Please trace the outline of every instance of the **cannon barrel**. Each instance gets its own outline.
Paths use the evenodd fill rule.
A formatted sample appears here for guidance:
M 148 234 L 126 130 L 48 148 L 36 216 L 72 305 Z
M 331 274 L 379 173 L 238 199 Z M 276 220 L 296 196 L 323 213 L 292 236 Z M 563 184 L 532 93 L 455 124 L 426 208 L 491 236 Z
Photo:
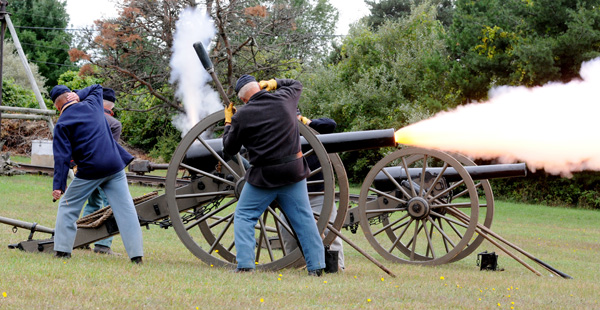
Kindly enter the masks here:
M 478 180 L 515 177 L 523 177 L 527 175 L 526 165 L 522 162 L 517 164 L 500 164 L 492 165 L 470 166 L 464 166 L 465 169 L 470 175 L 473 180 Z M 388 191 L 394 189 L 395 185 L 391 181 L 383 172 L 379 172 L 375 178 L 373 183 L 378 190 Z M 388 173 L 399 183 L 403 180 L 407 180 L 405 169 L 401 167 L 389 167 L 383 169 Z M 460 176 L 454 168 L 450 167 L 444 171 L 443 176 L 447 181 L 452 182 L 460 180 Z M 442 168 L 437 167 L 435 168 L 426 168 L 426 179 L 435 178 L 442 172 Z M 422 168 L 408 168 L 411 179 L 416 179 L 420 178 L 422 172 Z
M 12 226 L 42 232 L 52 234 L 54 234 L 54 230 L 52 228 L 48 228 L 43 226 L 36 223 L 31 223 L 13 219 L 4 217 L 0 217 L 0 223 L 6 224 Z
M 317 137 L 326 149 L 328 153 L 334 153 L 370 149 L 392 146 L 396 146 L 394 135 L 394 129 L 387 129 L 383 130 L 376 130 L 334 133 L 321 135 L 317 135 Z M 185 158 L 183 162 L 188 165 L 206 171 L 211 171 L 218 161 L 212 155 L 200 142 L 195 142 L 188 150 Z M 219 156 L 223 156 L 222 152 L 223 146 L 222 139 L 205 139 L 206 143 L 215 150 Z M 309 143 L 303 138 L 301 138 L 302 151 L 306 152 L 310 147 Z M 246 152 L 242 148 L 241 153 Z

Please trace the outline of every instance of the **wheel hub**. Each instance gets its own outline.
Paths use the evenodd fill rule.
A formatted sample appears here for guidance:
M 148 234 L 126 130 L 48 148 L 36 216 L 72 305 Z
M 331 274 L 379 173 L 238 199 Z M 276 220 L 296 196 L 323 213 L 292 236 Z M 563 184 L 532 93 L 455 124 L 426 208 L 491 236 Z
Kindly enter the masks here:
M 236 183 L 234 191 L 234 194 L 237 199 L 239 199 L 240 196 L 243 188 L 245 184 L 245 178 L 243 177 L 241 177 Z
M 412 197 L 408 202 L 408 212 L 411 217 L 415 219 L 420 219 L 424 218 L 428 216 L 430 212 L 430 207 L 428 201 L 421 197 Z

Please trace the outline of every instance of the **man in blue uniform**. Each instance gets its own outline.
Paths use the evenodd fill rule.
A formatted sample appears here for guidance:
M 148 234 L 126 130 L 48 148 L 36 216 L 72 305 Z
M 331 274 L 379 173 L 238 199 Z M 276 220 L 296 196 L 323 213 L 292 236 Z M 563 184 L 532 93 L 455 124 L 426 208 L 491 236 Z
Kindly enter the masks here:
M 133 159 L 112 137 L 109 126 L 104 116 L 101 85 L 93 85 L 74 94 L 65 85 L 57 85 L 51 90 L 50 94 L 55 106 L 61 113 L 54 130 L 53 149 L 55 166 L 52 197 L 56 200 L 60 198 L 55 229 L 54 248 L 58 257 L 70 258 L 77 231 L 76 222 L 84 203 L 97 187 L 101 187 L 106 193 L 118 226 L 125 247 L 130 259 L 136 263 L 141 263 L 143 255 L 142 235 L 137 215 L 129 190 L 124 169 Z M 71 158 L 78 166 L 75 177 L 67 189 L 66 183 Z
M 113 117 L 114 114 L 112 110 L 114 107 L 116 100 L 114 89 L 103 87 L 103 105 L 104 115 L 109 125 L 111 133 L 115 141 L 118 143 L 122 130 L 122 124 L 117 119 Z M 84 207 L 82 217 L 84 217 L 97 211 L 104 207 L 110 205 L 103 190 L 99 186 L 91 195 L 88 199 L 86 206 Z M 96 253 L 114 255 L 120 255 L 119 253 L 113 252 L 111 248 L 113 238 L 112 236 L 94 243 L 94 252 Z M 85 249 L 89 249 L 88 245 Z
M 223 138 L 223 148 L 225 153 L 231 155 L 236 154 L 243 145 L 248 151 L 251 167 L 246 174 L 246 182 L 240 195 L 234 215 L 234 234 L 237 253 L 237 272 L 253 271 L 255 267 L 255 226 L 259 217 L 273 200 L 277 201 L 289 219 L 298 237 L 307 265 L 308 275 L 320 276 L 325 266 L 323 244 L 316 225 L 308 199 L 306 178 L 310 172 L 307 162 L 302 156 L 296 111 L 302 88 L 302 83 L 289 79 L 274 79 L 267 81 L 261 81 L 262 87 L 252 76 L 244 75 L 238 79 L 235 89 L 240 100 L 246 104 L 235 113 L 232 103 L 225 111 L 225 126 Z

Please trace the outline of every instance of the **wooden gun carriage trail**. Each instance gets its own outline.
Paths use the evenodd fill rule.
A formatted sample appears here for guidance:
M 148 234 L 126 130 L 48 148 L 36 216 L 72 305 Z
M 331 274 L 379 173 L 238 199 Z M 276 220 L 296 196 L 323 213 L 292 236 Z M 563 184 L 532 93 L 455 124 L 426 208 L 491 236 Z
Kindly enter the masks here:
M 395 263 L 422 265 L 438 265 L 458 261 L 473 253 L 485 239 L 538 275 L 542 275 L 508 248 L 515 250 L 553 274 L 565 278 L 571 278 L 493 232 L 491 228 L 494 212 L 494 198 L 488 179 L 526 176 L 526 164 L 489 165 L 479 166 L 464 156 L 433 150 L 409 147 L 399 148 L 395 141 L 393 129 L 349 132 L 319 135 L 299 122 L 303 157 L 317 157 L 320 167 L 311 171 L 311 176 L 322 172 L 323 180 L 307 182 L 322 185 L 324 190 L 320 192 L 309 192 L 309 195 L 322 195 L 324 200 L 322 214 L 314 214 L 319 232 L 330 231 L 322 242 L 327 246 L 338 236 L 391 276 L 391 271 L 343 235 L 340 230 L 345 227 L 356 233 L 359 225 L 370 245 L 386 260 Z M 204 118 L 182 138 L 168 165 L 156 165 L 146 162 L 134 162 L 129 171 L 141 173 L 166 168 L 165 194 L 139 198 L 135 205 L 141 225 L 156 224 L 164 228 L 173 227 L 180 240 L 195 256 L 208 265 L 230 268 L 236 268 L 236 252 L 233 234 L 234 210 L 244 183 L 248 160 L 244 149 L 230 159 L 222 153 L 223 110 Z M 281 247 L 283 230 L 294 234 L 276 203 L 271 203 L 256 225 L 256 269 L 275 270 L 303 265 L 302 253 L 298 248 L 290 252 Z M 357 207 L 350 208 L 349 187 L 346 171 L 337 153 L 385 147 L 397 148 L 372 167 L 362 184 Z M 78 228 L 75 247 L 80 247 L 119 233 L 113 217 L 108 215 L 106 221 Z M 52 239 L 33 240 L 33 232 L 54 233 L 51 229 L 0 217 L 0 222 L 33 231 L 29 239 L 11 247 L 33 252 L 53 252 Z M 213 78 L 224 102 L 228 105 L 228 100 L 215 74 L 209 59 L 201 44 L 197 42 L 194 46 L 204 66 Z M 335 219 L 329 220 L 334 206 L 338 210 Z

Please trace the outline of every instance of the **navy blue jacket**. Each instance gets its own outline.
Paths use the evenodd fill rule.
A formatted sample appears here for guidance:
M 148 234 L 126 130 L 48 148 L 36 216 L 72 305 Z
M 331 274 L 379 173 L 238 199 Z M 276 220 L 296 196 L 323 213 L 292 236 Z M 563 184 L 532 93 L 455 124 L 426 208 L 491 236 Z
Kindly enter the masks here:
M 254 186 L 266 188 L 272 188 L 296 183 L 306 178 L 310 172 L 306 160 L 302 157 L 284 163 L 274 164 L 263 164 L 288 157 L 301 151 L 298 121 L 296 117 L 297 107 L 303 85 L 297 81 L 289 79 L 277 79 L 278 89 L 273 93 L 262 90 L 253 95 L 246 105 L 239 108 L 232 118 L 231 125 L 225 127 L 223 138 L 223 148 L 225 153 L 232 155 L 237 153 L 243 145 L 248 150 L 251 167 L 247 172 L 246 181 Z
M 60 190 L 65 191 L 70 159 L 74 160 L 78 167 L 76 177 L 84 179 L 99 179 L 116 173 L 124 169 L 134 158 L 113 139 L 109 125 L 104 115 L 102 90 L 102 86 L 96 84 L 77 92 L 81 101 L 64 109 L 55 126 L 53 142 L 54 168 L 53 190 Z

